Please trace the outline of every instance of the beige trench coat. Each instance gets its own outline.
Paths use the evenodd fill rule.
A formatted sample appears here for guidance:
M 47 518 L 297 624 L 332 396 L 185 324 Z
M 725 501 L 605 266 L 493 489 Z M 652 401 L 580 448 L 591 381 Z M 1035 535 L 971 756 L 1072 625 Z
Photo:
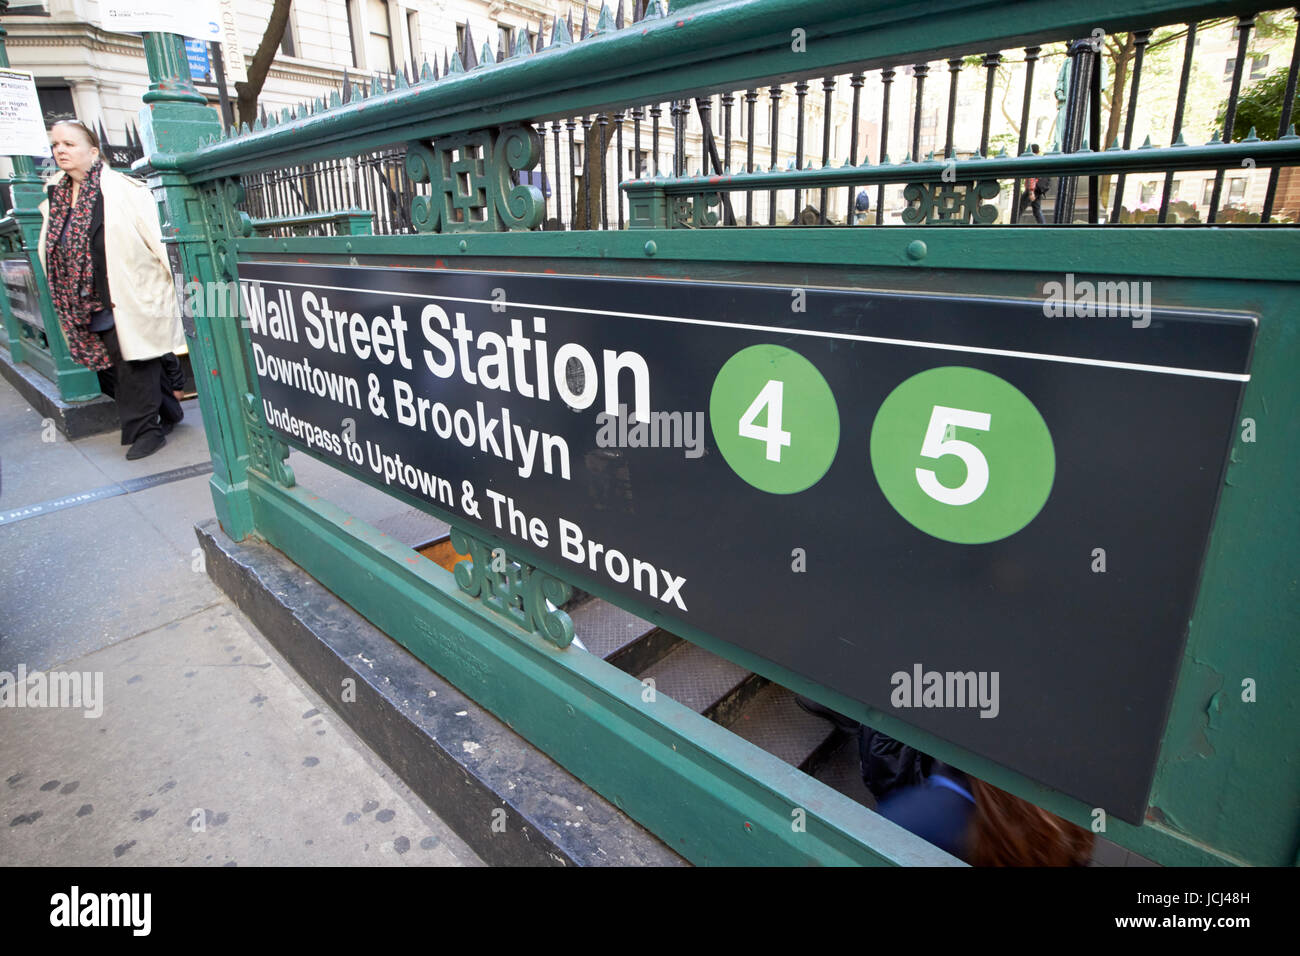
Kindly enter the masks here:
M 177 296 L 166 252 L 162 243 L 157 211 L 149 188 L 141 182 L 105 167 L 101 173 L 100 182 L 104 208 L 104 234 L 108 284 L 120 348 L 124 359 L 135 362 L 184 349 L 185 341 L 178 310 Z M 47 198 L 40 206 L 43 218 L 39 242 L 39 254 L 42 268 L 46 268 L 46 244 L 49 211 Z M 61 170 L 46 186 L 58 182 L 64 174 Z

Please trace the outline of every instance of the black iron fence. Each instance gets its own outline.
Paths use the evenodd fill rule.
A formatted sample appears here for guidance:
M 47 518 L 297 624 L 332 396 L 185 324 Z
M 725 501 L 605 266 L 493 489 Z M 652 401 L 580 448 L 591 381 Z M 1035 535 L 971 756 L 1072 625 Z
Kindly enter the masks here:
M 1231 81 L 1212 142 L 1242 141 L 1237 119 L 1251 47 L 1258 25 L 1268 22 L 1271 36 L 1294 31 L 1300 12 L 1287 10 L 1091 37 L 1070 42 L 865 69 L 666 102 L 634 104 L 611 112 L 540 118 L 532 124 L 541 141 L 541 159 L 525 177 L 544 193 L 546 229 L 623 229 L 629 224 L 628 202 L 619 184 L 638 179 L 822 169 L 1024 155 L 1032 148 L 1046 155 L 1133 148 L 1139 110 L 1148 110 L 1152 83 L 1144 70 L 1155 50 L 1164 64 L 1182 63 L 1167 138 L 1150 146 L 1188 144 L 1187 108 L 1197 73 L 1227 79 L 1217 63 L 1197 62 L 1198 37 L 1233 24 L 1237 56 L 1228 61 Z M 1043 217 L 1056 224 L 1300 223 L 1300 167 L 1260 168 L 1237 158 L 1207 161 L 1200 179 L 1168 169 L 1135 183 L 1131 174 L 1044 177 L 1045 197 L 1035 203 L 1020 176 L 998 180 L 995 222 L 1005 224 Z M 429 187 L 412 182 L 404 169 L 405 144 L 342 160 L 288 167 L 244 177 L 246 211 L 258 219 L 298 216 L 359 207 L 373 212 L 376 234 L 414 233 L 410 201 Z M 901 180 L 895 184 L 732 188 L 719 182 L 717 226 L 778 225 L 863 226 L 915 222 L 919 200 Z M 475 67 L 480 61 L 468 31 L 462 49 L 422 68 L 420 77 L 374 78 L 368 87 L 345 77 L 341 100 Z M 1277 127 L 1251 131 L 1263 139 L 1287 138 L 1294 114 L 1300 44 L 1294 37 Z M 579 31 L 562 19 L 552 25 L 551 44 L 587 38 L 591 27 L 585 18 Z M 516 54 L 545 47 L 541 24 Z M 640 1 L 633 5 L 633 22 L 658 13 Z M 947 96 L 935 93 L 946 67 Z M 1038 132 L 1050 120 L 1050 137 Z

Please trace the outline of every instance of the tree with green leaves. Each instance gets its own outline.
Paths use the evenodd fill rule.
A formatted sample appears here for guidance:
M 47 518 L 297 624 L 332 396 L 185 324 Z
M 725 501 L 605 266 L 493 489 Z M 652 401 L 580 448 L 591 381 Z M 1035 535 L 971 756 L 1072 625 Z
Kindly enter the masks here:
M 1277 139 L 1289 72 L 1286 66 L 1272 72 L 1239 95 L 1231 139 L 1238 141 L 1245 139 L 1253 128 L 1258 139 L 1271 140 Z M 1221 128 L 1225 122 L 1228 103 L 1226 99 L 1221 105 L 1216 117 L 1216 122 Z

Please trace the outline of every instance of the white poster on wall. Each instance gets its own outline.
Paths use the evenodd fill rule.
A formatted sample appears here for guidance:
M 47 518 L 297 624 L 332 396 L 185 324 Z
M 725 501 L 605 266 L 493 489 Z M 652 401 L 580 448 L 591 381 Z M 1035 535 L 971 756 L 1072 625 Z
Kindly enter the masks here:
M 51 155 L 49 140 L 32 72 L 0 68 L 0 145 L 0 155 L 24 155 L 46 157 Z

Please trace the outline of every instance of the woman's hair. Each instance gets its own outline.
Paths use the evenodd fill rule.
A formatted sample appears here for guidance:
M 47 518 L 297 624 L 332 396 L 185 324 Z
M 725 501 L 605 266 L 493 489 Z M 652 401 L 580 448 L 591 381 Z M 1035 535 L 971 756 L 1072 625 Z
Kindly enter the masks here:
M 976 800 L 969 837 L 969 863 L 974 866 L 1086 866 L 1091 858 L 1094 840 L 1092 833 L 974 777 L 970 777 L 971 790 Z
M 77 128 L 83 132 L 88 139 L 91 146 L 100 150 L 100 142 L 98 136 L 87 124 L 75 119 L 61 119 L 52 124 L 51 129 L 60 126 L 71 126 Z

